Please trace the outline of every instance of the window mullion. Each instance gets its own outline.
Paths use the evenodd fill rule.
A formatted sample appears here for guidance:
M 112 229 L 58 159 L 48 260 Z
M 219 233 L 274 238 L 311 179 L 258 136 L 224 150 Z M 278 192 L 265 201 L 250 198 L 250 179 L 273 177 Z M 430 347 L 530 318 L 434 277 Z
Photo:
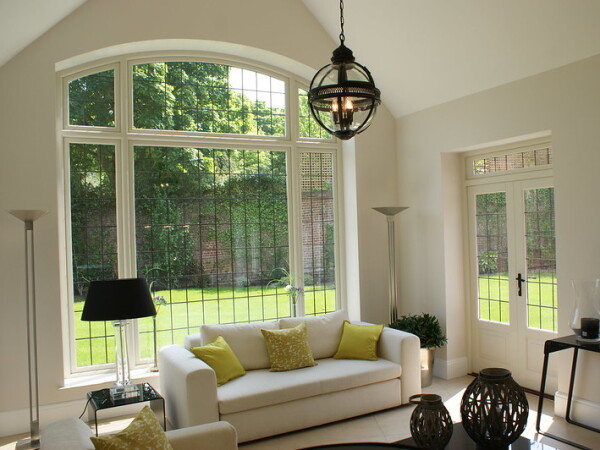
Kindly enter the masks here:
M 302 233 L 301 183 L 300 158 L 300 151 L 294 144 L 288 151 L 287 165 L 288 179 L 288 200 L 289 248 L 289 268 L 290 272 L 294 277 L 295 286 L 304 286 L 303 256 Z M 303 316 L 305 312 L 304 305 L 304 295 L 298 296 L 297 310 L 298 314 Z

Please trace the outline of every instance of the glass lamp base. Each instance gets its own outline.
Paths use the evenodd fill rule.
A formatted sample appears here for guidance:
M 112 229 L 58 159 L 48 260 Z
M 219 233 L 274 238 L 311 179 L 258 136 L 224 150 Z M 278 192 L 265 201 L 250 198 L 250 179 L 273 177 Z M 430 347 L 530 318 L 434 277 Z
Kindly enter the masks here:
M 141 392 L 137 384 L 127 384 L 125 385 L 115 385 L 110 388 L 110 396 L 113 401 L 118 400 L 135 398 L 139 398 L 141 396 Z

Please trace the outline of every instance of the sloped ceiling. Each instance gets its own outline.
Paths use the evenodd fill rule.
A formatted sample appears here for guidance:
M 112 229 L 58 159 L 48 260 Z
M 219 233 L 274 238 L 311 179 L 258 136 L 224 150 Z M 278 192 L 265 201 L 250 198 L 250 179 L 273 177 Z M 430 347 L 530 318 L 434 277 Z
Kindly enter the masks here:
M 352 49 L 357 60 L 368 67 L 382 93 L 383 100 L 394 116 L 398 117 L 458 98 L 552 69 L 600 53 L 600 1 L 596 0 L 345 0 L 345 25 L 346 45 Z M 337 44 L 339 44 L 339 0 L 302 0 Z
M 31 43 L 67 16 L 87 0 L 0 0 L 0 67 Z
M 346 43 L 353 51 L 358 61 L 370 69 L 389 109 L 398 117 L 580 60 L 600 53 L 600 0 L 345 0 L 345 25 Z M 0 67 L 82 4 L 86 0 L 0 0 Z M 339 42 L 339 0 L 301 0 L 333 39 L 331 51 Z

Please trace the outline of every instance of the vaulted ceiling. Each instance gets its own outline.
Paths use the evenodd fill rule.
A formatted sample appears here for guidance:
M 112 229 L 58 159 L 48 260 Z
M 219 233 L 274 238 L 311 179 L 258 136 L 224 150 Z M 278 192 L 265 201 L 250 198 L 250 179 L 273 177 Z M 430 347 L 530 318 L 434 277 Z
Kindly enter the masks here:
M 345 0 L 345 23 L 346 45 L 353 50 L 357 60 L 369 68 L 382 92 L 383 100 L 396 118 L 401 116 L 574 62 L 600 53 L 600 0 Z M 0 0 L 0 66 L 81 5 L 86 0 Z M 339 0 L 301 0 L 337 44 L 339 32 Z

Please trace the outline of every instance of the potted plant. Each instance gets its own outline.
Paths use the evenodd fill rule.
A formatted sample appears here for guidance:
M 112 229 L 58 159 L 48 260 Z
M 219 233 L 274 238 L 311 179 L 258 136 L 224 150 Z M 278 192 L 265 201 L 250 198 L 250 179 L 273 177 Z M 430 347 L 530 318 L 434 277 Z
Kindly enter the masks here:
M 434 316 L 426 313 L 415 315 L 404 315 L 396 321 L 388 326 L 392 328 L 401 330 L 415 335 L 420 338 L 421 356 L 421 376 L 422 388 L 431 385 L 433 372 L 433 364 L 435 353 L 435 349 L 441 347 L 447 343 L 447 338 L 444 334 L 438 319 Z

